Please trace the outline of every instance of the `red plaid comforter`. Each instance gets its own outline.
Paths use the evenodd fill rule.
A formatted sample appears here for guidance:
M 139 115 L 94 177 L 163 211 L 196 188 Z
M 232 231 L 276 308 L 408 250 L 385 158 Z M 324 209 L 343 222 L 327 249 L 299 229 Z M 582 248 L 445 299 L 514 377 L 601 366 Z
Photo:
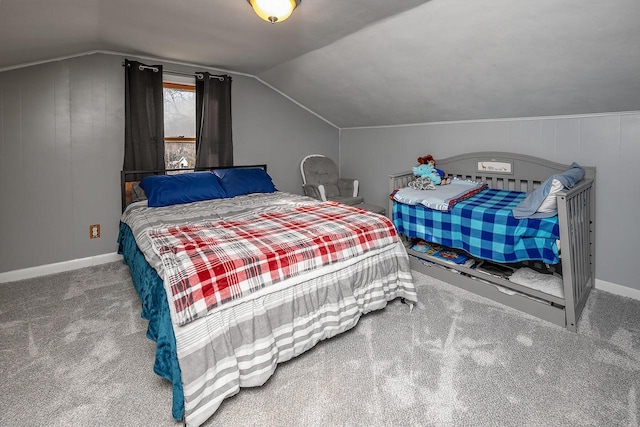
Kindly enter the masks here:
M 149 234 L 154 250 L 162 260 L 165 271 L 165 282 L 169 284 L 176 313 L 176 323 L 182 325 L 207 314 L 210 310 L 230 300 L 242 297 L 270 285 L 332 263 L 360 255 L 368 251 L 397 242 L 397 236 L 393 224 L 385 217 L 371 214 L 354 207 L 332 202 L 297 207 L 281 211 L 259 214 L 254 213 L 233 219 L 150 230 Z

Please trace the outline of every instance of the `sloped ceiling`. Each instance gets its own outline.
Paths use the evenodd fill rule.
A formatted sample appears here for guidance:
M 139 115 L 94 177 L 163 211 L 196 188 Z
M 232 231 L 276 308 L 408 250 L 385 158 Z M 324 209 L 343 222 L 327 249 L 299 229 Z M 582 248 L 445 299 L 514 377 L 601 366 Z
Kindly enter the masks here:
M 272 25 L 257 18 L 245 0 L 194 0 L 187 2 L 164 0 L 0 0 L 0 70 L 99 49 L 205 66 L 255 75 L 338 127 L 376 126 L 461 120 L 562 115 L 640 110 L 640 1 L 636 0 L 430 0 L 304 0 L 288 21 Z

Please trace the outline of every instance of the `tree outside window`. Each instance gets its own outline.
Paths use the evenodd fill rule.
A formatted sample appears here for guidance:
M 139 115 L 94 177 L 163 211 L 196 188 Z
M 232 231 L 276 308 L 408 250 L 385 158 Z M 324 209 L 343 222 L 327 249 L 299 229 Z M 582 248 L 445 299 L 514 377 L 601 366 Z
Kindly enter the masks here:
M 164 82 L 163 87 L 164 110 L 165 156 L 165 165 L 167 169 L 173 169 L 194 168 L 196 156 L 195 135 L 196 130 L 195 109 L 195 85 Z

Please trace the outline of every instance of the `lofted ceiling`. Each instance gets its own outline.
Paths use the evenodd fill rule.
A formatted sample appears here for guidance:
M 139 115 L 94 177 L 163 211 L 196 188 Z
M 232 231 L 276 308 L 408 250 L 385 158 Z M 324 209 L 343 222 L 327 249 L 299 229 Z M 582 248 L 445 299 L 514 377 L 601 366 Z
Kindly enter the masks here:
M 393 0 L 303 0 L 289 20 L 273 25 L 258 19 L 245 0 L 192 0 L 188 2 L 161 0 L 0 0 L 0 70 L 90 51 L 109 51 L 193 64 L 254 75 L 340 128 L 480 119 L 566 115 L 640 110 L 640 1 L 636 0 Z

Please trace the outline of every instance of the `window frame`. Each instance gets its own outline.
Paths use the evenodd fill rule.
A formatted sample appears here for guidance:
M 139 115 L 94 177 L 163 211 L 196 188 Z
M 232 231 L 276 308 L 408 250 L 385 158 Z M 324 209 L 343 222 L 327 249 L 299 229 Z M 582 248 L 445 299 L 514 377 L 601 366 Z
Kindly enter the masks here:
M 184 171 L 194 170 L 195 164 L 197 157 L 196 136 L 195 138 L 196 125 L 194 121 L 194 137 L 180 136 L 164 136 L 165 150 L 168 144 L 188 144 L 192 145 L 196 157 L 194 157 L 194 165 L 191 167 L 185 167 Z M 173 76 L 168 77 L 166 74 L 163 80 L 163 93 L 165 89 L 171 89 L 192 92 L 195 94 L 196 89 L 195 80 L 186 82 L 187 81 L 175 81 Z M 168 162 L 169 161 L 165 154 L 165 168 L 178 168 L 174 170 L 184 170 L 181 167 L 176 165 L 170 166 Z
M 188 84 L 178 83 L 167 81 L 163 81 L 163 89 L 174 89 L 195 92 L 195 84 Z M 164 136 L 164 143 L 171 142 L 176 142 L 193 143 L 197 142 L 195 137 L 174 136 L 170 137 Z

